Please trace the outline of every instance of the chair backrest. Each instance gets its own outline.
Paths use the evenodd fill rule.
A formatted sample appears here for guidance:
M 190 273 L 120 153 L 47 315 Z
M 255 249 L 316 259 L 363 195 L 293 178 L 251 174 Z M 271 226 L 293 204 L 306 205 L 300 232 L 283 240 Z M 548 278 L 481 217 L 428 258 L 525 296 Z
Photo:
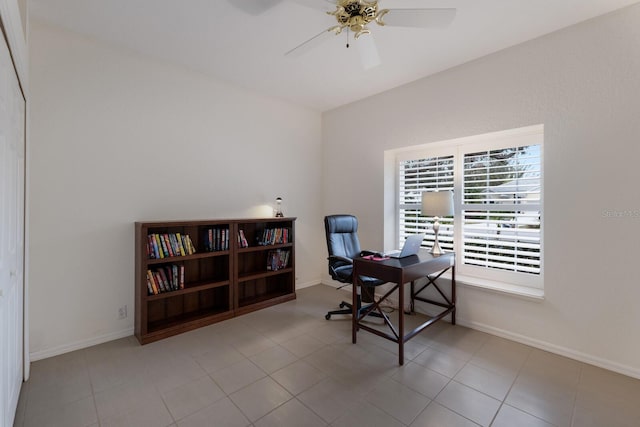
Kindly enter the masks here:
M 360 254 L 361 250 L 357 232 L 358 226 L 358 222 L 356 217 L 352 215 L 331 215 L 325 217 L 325 228 L 328 251 L 330 256 L 339 256 L 352 259 Z

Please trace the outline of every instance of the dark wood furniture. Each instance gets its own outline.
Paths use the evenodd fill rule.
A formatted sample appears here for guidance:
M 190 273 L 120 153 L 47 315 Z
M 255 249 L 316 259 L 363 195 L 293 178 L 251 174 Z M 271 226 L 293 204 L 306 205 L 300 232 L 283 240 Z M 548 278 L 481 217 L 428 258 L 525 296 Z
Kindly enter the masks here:
M 353 308 L 352 317 L 352 342 L 356 344 L 357 330 L 362 329 L 397 343 L 399 348 L 399 364 L 404 365 L 404 343 L 432 324 L 451 314 L 451 322 L 455 325 L 456 295 L 455 272 L 455 254 L 450 252 L 436 257 L 425 250 L 420 250 L 420 254 L 400 259 L 389 259 L 377 261 L 363 257 L 355 258 L 353 264 L 353 277 L 368 276 L 395 284 L 380 299 L 358 313 Z M 440 312 L 412 330 L 405 333 L 404 322 L 404 285 L 410 283 L 410 311 L 413 312 L 415 300 L 421 301 L 443 308 Z M 399 307 L 397 328 L 378 306 L 398 290 L 398 301 Z M 374 309 L 383 316 L 385 323 L 391 332 L 390 334 L 362 323 L 367 314 Z M 445 272 L 451 270 L 451 284 L 450 295 L 446 294 L 435 281 Z M 434 288 L 437 294 L 439 301 L 419 294 L 429 288 Z M 428 281 L 416 291 L 416 281 L 425 277 Z M 353 286 L 352 301 L 357 302 L 356 286 Z
M 135 222 L 135 335 L 140 343 L 144 344 L 270 306 L 295 299 L 295 218 L 267 218 L 259 219 L 203 220 Z M 183 236 L 188 235 L 196 249 L 195 253 L 155 259 L 149 253 L 148 236 L 153 234 L 178 235 Z M 147 270 L 155 271 L 173 265 L 184 272 L 183 287 L 174 290 L 153 294 L 148 289 Z M 281 243 L 263 242 L 265 230 L 286 230 L 288 241 Z M 276 250 L 289 253 L 287 266 L 268 267 L 268 261 Z M 217 230 L 227 230 L 228 246 L 209 244 L 209 236 Z M 244 248 L 238 237 L 241 231 L 246 240 L 248 246 Z

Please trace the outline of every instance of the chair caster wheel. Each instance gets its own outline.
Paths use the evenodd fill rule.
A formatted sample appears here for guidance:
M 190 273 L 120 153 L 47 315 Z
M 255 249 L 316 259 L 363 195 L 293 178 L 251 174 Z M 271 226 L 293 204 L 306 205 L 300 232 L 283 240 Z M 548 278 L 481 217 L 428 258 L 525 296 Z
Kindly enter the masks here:
M 326 320 L 330 320 L 331 315 L 330 314 L 326 314 L 325 317 Z
M 341 302 L 339 306 L 341 309 L 345 307 L 347 305 L 343 302 Z

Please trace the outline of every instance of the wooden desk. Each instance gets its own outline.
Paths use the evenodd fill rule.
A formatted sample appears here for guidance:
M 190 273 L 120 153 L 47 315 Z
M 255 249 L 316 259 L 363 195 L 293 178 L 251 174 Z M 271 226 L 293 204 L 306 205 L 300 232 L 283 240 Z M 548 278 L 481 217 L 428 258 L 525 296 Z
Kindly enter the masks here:
M 352 342 L 356 343 L 357 330 L 361 329 L 398 343 L 399 349 L 399 364 L 404 365 L 404 343 L 437 321 L 450 314 L 452 323 L 455 324 L 456 296 L 455 271 L 455 254 L 450 252 L 436 257 L 425 250 L 421 250 L 418 255 L 400 259 L 389 259 L 381 261 L 376 261 L 364 258 L 355 258 L 353 266 L 353 277 L 368 276 L 394 283 L 393 287 L 381 297 L 358 314 L 356 309 L 357 291 L 357 286 L 353 286 Z M 442 311 L 414 329 L 405 334 L 404 325 L 404 286 L 410 282 L 410 310 L 413 314 L 415 300 L 442 307 Z M 399 316 L 397 329 L 386 314 L 378 306 L 396 290 L 398 290 L 399 310 Z M 369 326 L 360 322 L 371 312 L 379 312 L 392 333 L 387 333 Z M 451 269 L 451 292 L 449 297 L 441 290 L 436 281 L 442 274 Z M 438 301 L 417 295 L 431 286 L 436 290 L 442 300 Z M 415 281 L 422 278 L 427 278 L 427 283 L 416 291 Z

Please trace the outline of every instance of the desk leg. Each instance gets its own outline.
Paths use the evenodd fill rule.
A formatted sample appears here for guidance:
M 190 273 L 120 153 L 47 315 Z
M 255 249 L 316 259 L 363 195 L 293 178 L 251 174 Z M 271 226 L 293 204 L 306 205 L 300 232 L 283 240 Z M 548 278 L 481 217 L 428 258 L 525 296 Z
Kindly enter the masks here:
M 451 315 L 451 321 L 452 325 L 456 325 L 456 290 L 455 269 L 455 264 L 454 264 L 451 269 L 452 273 L 451 281 L 452 293 L 452 303 L 454 307 L 452 312 Z
M 399 346 L 399 365 L 404 365 L 404 284 L 400 284 L 398 287 L 399 297 L 399 308 L 398 312 L 399 320 L 398 342 Z
M 410 314 L 414 314 L 415 312 L 415 303 L 414 299 L 415 285 L 415 281 L 411 281 L 410 290 Z
M 357 297 L 358 279 L 355 264 L 353 269 L 352 292 L 352 343 L 356 343 L 357 337 L 356 339 L 357 329 L 358 316 Z

